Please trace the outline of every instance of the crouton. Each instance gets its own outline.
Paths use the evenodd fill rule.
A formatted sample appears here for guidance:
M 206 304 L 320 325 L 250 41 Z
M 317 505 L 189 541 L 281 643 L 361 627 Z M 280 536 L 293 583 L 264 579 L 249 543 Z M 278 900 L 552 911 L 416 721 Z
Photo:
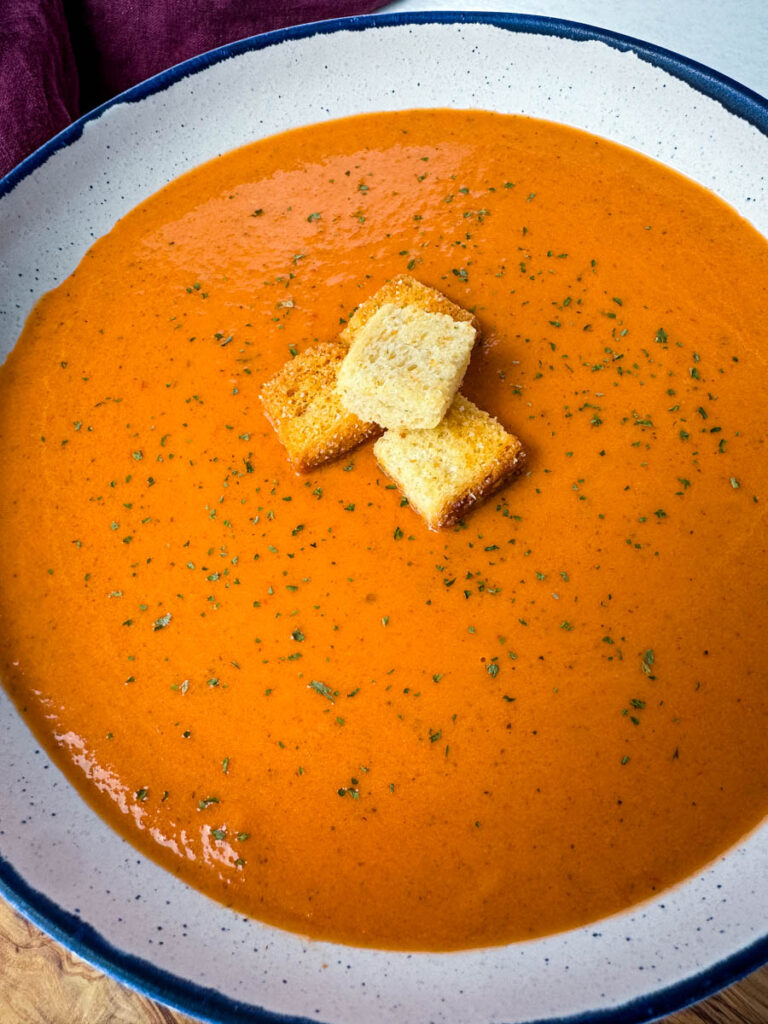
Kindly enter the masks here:
M 444 415 L 463 378 L 480 327 L 473 314 L 452 302 L 440 292 L 405 274 L 387 282 L 359 306 L 338 338 L 339 343 L 350 345 L 350 352 L 339 375 L 339 389 L 344 405 L 363 419 L 374 421 L 385 427 L 426 428 L 436 426 Z
M 289 459 L 298 472 L 305 472 L 327 461 L 337 458 L 367 439 L 378 435 L 382 431 L 376 424 L 363 421 L 342 406 L 336 387 L 337 375 L 347 350 L 342 346 L 332 342 L 319 344 L 306 350 L 283 366 L 262 388 L 260 395 L 266 413 L 287 451 Z
M 350 346 L 357 332 L 381 306 L 387 303 L 400 307 L 413 306 L 425 312 L 446 314 L 459 322 L 465 322 L 474 327 L 479 336 L 480 326 L 474 314 L 451 301 L 439 291 L 421 283 L 409 275 L 400 275 L 389 280 L 371 296 L 358 306 L 349 319 L 347 326 L 340 333 L 337 340 L 342 344 Z
M 520 472 L 527 459 L 520 440 L 509 433 L 492 417 L 461 395 L 457 395 L 442 422 L 435 429 L 389 430 L 374 444 L 374 453 L 383 471 L 395 482 L 410 504 L 426 521 L 431 529 L 455 525 L 468 510 L 498 489 Z
M 426 312 L 420 307 L 409 305 L 400 307 L 388 302 L 378 307 L 355 333 L 348 353 L 339 372 L 338 388 L 343 404 L 362 419 L 374 421 L 387 428 L 433 428 L 442 420 L 464 376 L 475 341 L 476 331 L 472 325 L 441 312 Z

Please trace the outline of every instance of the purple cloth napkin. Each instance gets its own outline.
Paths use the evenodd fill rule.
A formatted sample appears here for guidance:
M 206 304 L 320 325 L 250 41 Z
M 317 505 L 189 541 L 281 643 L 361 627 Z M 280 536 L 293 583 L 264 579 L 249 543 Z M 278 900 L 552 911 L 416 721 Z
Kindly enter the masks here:
M 0 176 L 4 175 L 18 162 L 79 115 L 78 76 L 62 0 L 6 0 L 0 15 Z
M 228 42 L 288 25 L 372 12 L 383 5 L 383 0 L 152 0 L 6 0 L 0 7 L 0 177 L 71 121 L 103 101 L 171 65 Z

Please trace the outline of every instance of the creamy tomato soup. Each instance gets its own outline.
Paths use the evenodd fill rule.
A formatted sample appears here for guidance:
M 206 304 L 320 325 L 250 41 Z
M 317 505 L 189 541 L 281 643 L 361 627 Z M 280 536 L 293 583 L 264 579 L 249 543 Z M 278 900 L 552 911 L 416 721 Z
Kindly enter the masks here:
M 4 683 L 36 735 L 96 809 L 137 846 L 197 888 L 249 915 L 311 936 L 382 947 L 441 950 L 519 940 L 588 922 L 651 896 L 700 867 L 760 821 L 768 806 L 766 489 L 768 243 L 714 196 L 658 165 L 604 141 L 554 124 L 477 112 L 426 111 L 373 115 L 300 130 L 228 154 L 179 179 L 138 207 L 93 246 L 70 279 L 41 299 L 0 375 L 0 666 Z M 390 277 L 406 271 L 477 313 L 483 330 L 463 391 L 524 441 L 528 472 L 448 531 L 430 532 L 378 468 L 368 445 L 305 477 L 294 474 L 258 400 L 259 387 L 292 355 L 336 335 L 356 305 Z

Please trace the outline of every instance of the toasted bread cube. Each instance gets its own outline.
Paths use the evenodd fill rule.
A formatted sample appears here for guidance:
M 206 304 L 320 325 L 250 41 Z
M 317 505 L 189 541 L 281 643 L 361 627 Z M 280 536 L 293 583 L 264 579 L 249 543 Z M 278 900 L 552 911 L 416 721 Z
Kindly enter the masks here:
M 382 469 L 395 482 L 410 504 L 426 521 L 431 529 L 455 525 L 468 510 L 498 489 L 520 472 L 525 463 L 526 456 L 519 439 L 505 430 L 495 419 L 461 395 L 457 395 L 443 421 L 436 428 L 413 430 L 389 430 L 374 444 L 374 453 Z
M 355 333 L 350 348 L 339 373 L 338 388 L 344 405 L 363 419 L 375 421 L 385 428 L 434 428 L 442 420 L 464 376 L 476 338 L 475 328 L 467 321 L 458 321 L 444 312 L 427 312 L 415 305 L 400 306 L 387 302 L 378 307 Z
M 346 353 L 346 347 L 331 342 L 319 344 L 306 350 L 283 366 L 262 388 L 260 395 L 266 413 L 287 451 L 290 461 L 299 472 L 305 472 L 327 461 L 337 458 L 367 439 L 382 432 L 375 423 L 364 422 L 342 406 L 336 386 L 338 372 Z
M 425 312 L 446 314 L 459 322 L 465 322 L 473 326 L 479 335 L 480 328 L 477 319 L 471 312 L 454 303 L 439 291 L 418 281 L 410 275 L 397 275 L 388 281 L 360 305 L 350 317 L 347 325 L 339 335 L 337 340 L 342 344 L 351 345 L 356 334 L 382 305 L 389 303 L 400 308 L 408 306 L 413 306 Z
M 387 282 L 359 306 L 338 338 L 339 342 L 350 345 L 350 353 L 340 374 L 339 387 L 345 405 L 364 419 L 373 420 L 386 427 L 426 428 L 437 425 L 447 409 L 462 380 L 480 326 L 474 315 L 451 301 L 439 291 L 421 283 L 409 275 L 400 275 Z

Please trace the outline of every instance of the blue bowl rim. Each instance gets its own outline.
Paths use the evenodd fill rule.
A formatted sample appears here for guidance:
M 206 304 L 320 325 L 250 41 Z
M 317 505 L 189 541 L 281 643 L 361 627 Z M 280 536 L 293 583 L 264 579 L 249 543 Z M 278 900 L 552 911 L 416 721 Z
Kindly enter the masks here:
M 484 24 L 514 32 L 562 37 L 577 41 L 599 41 L 621 52 L 632 51 L 637 57 L 677 78 L 712 99 L 768 136 L 768 101 L 753 90 L 704 65 L 675 52 L 638 39 L 582 23 L 541 16 L 489 12 L 429 11 L 365 15 L 301 24 L 232 42 L 194 57 L 161 72 L 86 113 L 30 155 L 0 180 L 0 200 L 58 151 L 80 139 L 85 125 L 116 104 L 137 102 L 230 57 L 293 40 L 340 31 L 363 31 L 369 28 L 429 24 Z M 282 1014 L 242 1002 L 163 970 L 146 960 L 117 949 L 90 926 L 29 885 L 8 861 L 0 855 L 0 892 L 12 906 L 77 955 L 145 995 L 213 1024 L 319 1024 L 304 1017 Z M 618 1006 L 561 1017 L 532 1020 L 527 1024 L 639 1024 L 666 1016 L 703 999 L 768 962 L 768 933 L 748 946 L 707 969 L 684 980 Z

